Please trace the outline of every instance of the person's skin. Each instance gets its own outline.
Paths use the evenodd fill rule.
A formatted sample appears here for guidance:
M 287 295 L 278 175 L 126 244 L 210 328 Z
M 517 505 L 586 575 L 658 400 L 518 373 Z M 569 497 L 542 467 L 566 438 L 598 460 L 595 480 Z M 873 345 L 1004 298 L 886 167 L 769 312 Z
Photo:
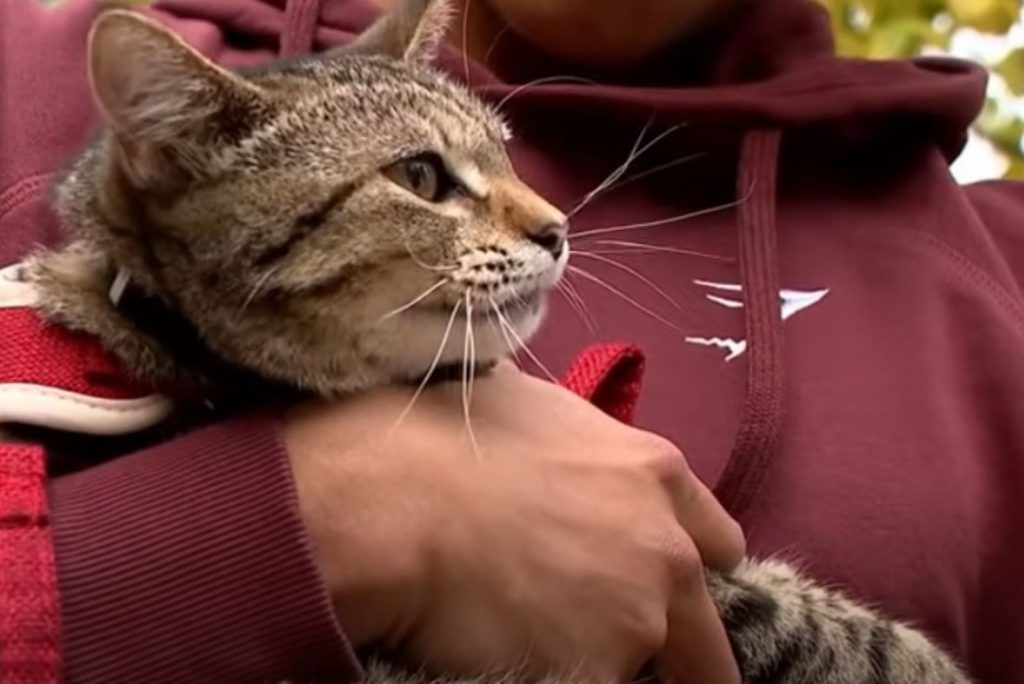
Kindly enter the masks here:
M 476 454 L 465 431 L 460 393 L 442 386 L 425 392 L 397 430 L 391 430 L 410 398 L 409 390 L 383 389 L 336 404 L 310 404 L 288 415 L 284 438 L 292 460 L 301 511 L 344 630 L 355 646 L 384 643 L 415 659 L 445 671 L 473 673 L 516 666 L 573 673 L 584 681 L 619 682 L 631 679 L 644 664 L 654 659 L 671 682 L 738 683 L 739 676 L 725 633 L 703 582 L 703 566 L 729 570 L 745 555 L 742 532 L 688 468 L 680 452 L 657 436 L 622 425 L 567 391 L 505 367 L 476 384 L 473 395 L 473 429 L 480 447 Z M 566 59 L 592 66 L 621 66 L 649 56 L 674 37 L 690 32 L 732 0 L 458 0 L 457 15 L 469 20 L 451 31 L 450 41 L 481 61 L 498 37 Z
M 581 681 L 624 682 L 654 658 L 675 681 L 709 684 L 739 683 L 739 676 L 723 629 L 703 582 L 702 562 L 721 569 L 733 568 L 745 554 L 742 533 L 686 465 L 681 453 L 665 440 L 615 421 L 573 393 L 504 365 L 474 386 L 472 425 L 480 450 L 476 454 L 466 432 L 458 386 L 447 385 L 427 391 L 397 429 L 391 430 L 410 399 L 408 389 L 383 389 L 336 404 L 310 404 L 289 415 L 284 438 L 292 459 L 301 512 L 345 632 L 356 646 L 383 642 L 420 661 L 449 672 L 474 673 L 515 666 L 581 675 Z
M 456 18 L 448 38 L 451 44 L 483 63 L 495 47 L 514 53 L 521 51 L 524 43 L 552 56 L 588 67 L 622 67 L 649 57 L 668 44 L 698 30 L 706 23 L 732 10 L 742 0 L 554 0 L 452 0 Z M 387 5 L 391 0 L 377 0 Z
M 486 63 L 488 55 L 497 47 L 516 52 L 528 45 L 552 56 L 585 66 L 604 67 L 621 67 L 643 60 L 673 41 L 697 31 L 713 19 L 727 16 L 744 0 L 557 0 L 449 0 L 455 15 L 448 42 L 480 63 Z M 395 0 L 371 0 L 383 9 L 390 7 Z

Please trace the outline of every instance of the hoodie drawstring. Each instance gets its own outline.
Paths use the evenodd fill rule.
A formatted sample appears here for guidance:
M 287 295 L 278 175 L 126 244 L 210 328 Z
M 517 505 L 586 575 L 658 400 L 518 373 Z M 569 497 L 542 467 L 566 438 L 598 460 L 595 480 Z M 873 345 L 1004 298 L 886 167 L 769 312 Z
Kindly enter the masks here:
M 739 161 L 737 196 L 747 200 L 740 203 L 738 214 L 738 235 L 741 278 L 745 303 L 748 375 L 746 400 L 739 429 L 731 454 L 715 490 L 716 495 L 733 516 L 744 522 L 756 494 L 778 449 L 784 409 L 784 369 L 776 231 L 776 187 L 781 131 L 773 129 L 749 131 L 744 138 Z
M 320 0 L 287 0 L 285 10 L 284 23 L 279 46 L 279 57 L 287 58 L 309 53 L 313 49 L 320 8 Z

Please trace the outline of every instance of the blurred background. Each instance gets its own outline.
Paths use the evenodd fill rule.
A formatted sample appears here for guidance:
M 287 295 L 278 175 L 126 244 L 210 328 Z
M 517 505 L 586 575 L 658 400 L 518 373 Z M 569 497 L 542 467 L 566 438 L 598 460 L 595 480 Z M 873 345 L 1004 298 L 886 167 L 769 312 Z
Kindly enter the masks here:
M 969 144 L 953 167 L 953 173 L 962 182 L 1002 177 L 1024 180 L 1024 27 L 1021 20 L 1022 0 L 817 0 L 831 12 L 838 50 L 842 55 L 874 59 L 906 58 L 921 55 L 950 55 L 975 61 L 985 66 L 991 73 L 986 106 L 971 131 Z M 41 0 L 49 5 L 61 0 Z M 147 0 L 132 0 L 142 4 Z
M 838 50 L 844 55 L 881 59 L 910 57 L 923 54 L 950 55 L 974 60 L 986 66 L 991 73 L 986 106 L 973 128 L 968 146 L 954 165 L 953 172 L 962 182 L 998 177 L 1024 179 L 1024 153 L 1021 146 L 1024 133 L 1024 26 L 1021 21 L 1021 0 L 820 0 L 831 12 Z

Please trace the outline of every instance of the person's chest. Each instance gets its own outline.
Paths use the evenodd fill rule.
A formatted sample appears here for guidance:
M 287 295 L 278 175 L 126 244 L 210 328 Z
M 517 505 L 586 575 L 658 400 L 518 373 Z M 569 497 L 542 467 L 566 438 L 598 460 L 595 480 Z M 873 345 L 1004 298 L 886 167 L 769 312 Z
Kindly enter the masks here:
M 918 623 L 967 659 L 980 681 L 1009 681 L 1024 677 L 1024 660 L 1010 644 L 1024 636 L 1024 617 L 1014 578 L 1024 576 L 1024 551 L 1015 544 L 1013 524 L 1024 510 L 1024 362 L 1018 351 L 1024 340 L 1013 314 L 994 304 L 991 292 L 928 234 L 933 209 L 915 202 L 812 199 L 782 197 L 777 211 L 779 267 L 778 313 L 783 333 L 783 406 L 779 444 L 741 516 L 754 556 L 779 556 L 803 565 L 811 575 L 847 589 L 860 598 L 882 606 L 889 615 Z M 531 347 L 556 376 L 579 349 L 594 341 L 636 343 L 648 358 L 636 424 L 667 436 L 682 448 L 693 468 L 708 484 L 717 485 L 733 453 L 737 432 L 748 411 L 749 355 L 744 284 L 736 255 L 735 215 L 730 209 L 687 220 L 643 228 L 630 226 L 701 209 L 624 188 L 621 196 L 608 195 L 574 225 L 568 284 L 573 292 L 554 296 L 549 317 Z

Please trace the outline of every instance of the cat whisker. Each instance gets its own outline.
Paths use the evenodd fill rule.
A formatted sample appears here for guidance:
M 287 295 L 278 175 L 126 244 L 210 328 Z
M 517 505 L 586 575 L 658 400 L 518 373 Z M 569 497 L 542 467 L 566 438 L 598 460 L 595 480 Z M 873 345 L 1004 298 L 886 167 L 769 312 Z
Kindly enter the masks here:
M 426 373 L 409 401 L 388 432 L 389 437 L 394 433 L 412 410 L 416 402 L 428 384 L 439 364 L 441 358 L 449 340 L 455 321 L 462 304 L 461 299 L 455 303 L 449 317 L 438 348 Z
M 493 296 L 489 295 L 490 300 L 492 307 L 498 317 L 499 323 L 517 342 L 519 347 L 545 374 L 551 380 L 556 384 L 560 383 L 556 376 L 540 361 L 526 343 L 522 339 L 515 330 L 504 315 L 499 307 L 494 300 Z
M 595 254 L 611 256 L 619 255 L 622 256 L 627 256 L 631 255 L 636 256 L 640 256 L 652 253 L 654 250 L 628 249 L 623 248 L 621 249 L 610 249 L 588 250 L 587 254 Z
M 671 168 L 676 167 L 694 160 L 703 156 L 705 156 L 706 152 L 697 152 L 679 158 L 650 168 L 614 183 L 606 189 L 606 194 L 633 182 Z
M 447 279 L 441 279 L 410 301 L 392 310 L 380 317 L 377 321 L 378 324 L 384 321 L 408 310 L 414 307 L 446 283 Z
M 567 280 L 557 283 L 556 288 L 587 328 L 592 335 L 596 334 L 596 330 L 590 319 L 585 315 L 580 303 L 576 298 L 577 295 L 567 288 Z
M 578 287 L 572 280 L 572 273 L 567 271 L 559 281 L 558 285 L 567 299 L 571 297 L 577 302 L 585 322 L 592 335 L 596 335 L 598 324 Z
M 639 145 L 650 124 L 650 119 L 642 130 L 625 161 L 584 197 L 578 205 L 568 213 L 567 219 L 574 216 L 604 192 L 613 186 L 637 159 L 659 142 L 669 135 L 680 129 L 681 125 L 673 125 L 641 147 Z
M 733 208 L 742 205 L 750 196 L 749 190 L 746 195 L 730 202 L 707 208 L 651 221 L 629 224 L 601 227 L 572 234 L 574 240 L 603 234 L 636 230 L 660 226 L 679 222 L 701 216 L 715 213 Z
M 691 254 L 686 250 L 675 250 L 671 249 L 661 250 L 657 249 L 631 248 L 623 248 L 621 249 L 586 250 L 585 254 L 590 255 L 611 256 L 634 257 L 648 256 L 652 254 L 658 254 L 662 252 L 668 252 L 672 254 L 681 254 L 684 256 L 695 256 L 731 263 L 735 261 L 734 259 L 719 257 L 715 255 Z M 681 294 L 685 297 L 690 299 L 703 300 L 702 296 L 695 292 L 688 290 L 684 290 Z M 574 255 L 577 253 L 583 253 L 579 250 L 575 250 Z
M 619 165 L 580 200 L 575 207 L 568 212 L 566 220 L 570 219 L 577 213 L 603 188 L 616 181 L 635 158 L 637 151 L 653 120 L 653 116 L 648 118 L 644 125 L 641 129 L 628 154 L 625 161 Z
M 479 461 L 480 455 L 479 446 L 472 426 L 471 415 L 472 387 L 475 362 L 475 339 L 472 332 L 473 306 L 471 294 L 468 288 L 465 293 L 465 313 L 466 325 L 464 339 L 462 377 L 462 403 L 465 425 L 475 456 Z
M 675 324 L 651 309 L 641 304 L 618 289 L 602 280 L 598 277 L 584 270 L 568 264 L 567 268 L 578 275 L 596 284 L 614 294 L 633 306 L 638 310 L 675 331 L 685 335 L 685 331 Z
M 497 329 L 499 330 L 503 337 L 510 354 L 514 358 L 518 361 L 519 350 L 508 334 L 504 324 L 501 319 L 497 306 L 492 299 L 492 307 L 491 311 L 497 314 L 496 319 L 498 323 Z M 491 312 L 488 312 L 488 319 L 490 323 Z
M 591 79 L 570 75 L 557 75 L 547 77 L 539 78 L 520 85 L 504 96 L 494 107 L 500 111 L 507 102 L 528 88 L 543 84 L 563 82 L 568 83 L 578 83 L 590 85 L 597 85 L 597 82 Z
M 639 254 L 650 252 L 656 253 L 661 252 L 689 256 L 728 263 L 734 263 L 735 259 L 731 257 L 674 247 L 666 245 L 610 239 L 599 239 L 594 242 L 600 244 L 633 249 L 633 252 L 619 252 Z
M 234 319 L 238 320 L 253 302 L 267 282 L 280 268 L 271 268 L 264 273 L 255 283 L 236 313 Z
M 584 314 L 590 321 L 594 330 L 594 334 L 596 334 L 597 322 L 581 293 L 571 278 L 571 274 L 567 274 L 561 281 L 564 285 L 566 291 L 572 293 L 572 295 L 578 302 Z
M 590 324 L 590 320 L 583 314 L 583 310 L 580 306 L 580 302 L 572 291 L 567 288 L 563 281 L 554 287 L 565 301 L 572 309 L 587 327 L 591 334 L 595 332 Z
M 510 29 L 510 26 L 505 25 L 495 36 L 484 55 L 483 60 L 483 64 L 486 68 L 498 44 Z
M 594 253 L 577 250 L 573 252 L 573 256 L 579 256 L 593 259 L 605 263 L 634 277 L 649 287 L 681 313 L 686 313 L 684 309 L 662 288 L 650 279 L 635 269 L 605 256 Z
M 477 351 L 475 335 L 476 330 L 471 328 L 470 343 L 470 380 L 467 393 L 468 401 L 468 405 L 472 405 L 474 385 L 476 374 L 478 369 L 477 364 Z
M 462 45 L 462 59 L 466 86 L 470 86 L 470 74 L 468 48 L 469 26 L 468 22 L 471 0 L 465 0 L 463 11 L 461 31 Z

